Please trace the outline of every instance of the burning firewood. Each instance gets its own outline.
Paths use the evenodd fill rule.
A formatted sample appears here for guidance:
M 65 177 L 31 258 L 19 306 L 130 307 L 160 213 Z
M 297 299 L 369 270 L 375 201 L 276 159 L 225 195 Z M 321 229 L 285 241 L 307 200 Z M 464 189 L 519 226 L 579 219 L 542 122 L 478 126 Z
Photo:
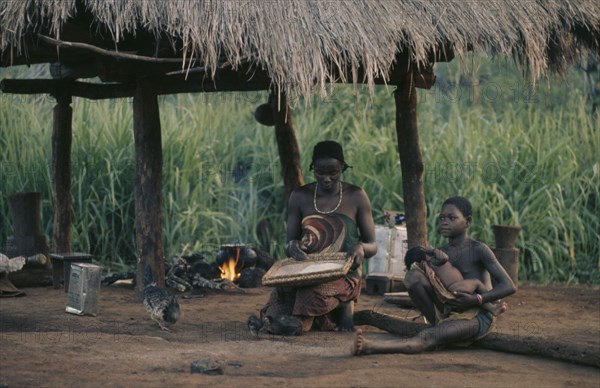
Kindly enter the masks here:
M 227 289 L 235 289 L 244 292 L 246 292 L 228 279 L 222 279 L 214 281 L 209 280 L 202 277 L 197 274 L 194 277 L 193 285 L 204 288 L 224 290 Z
M 255 251 L 246 244 L 226 244 L 221 246 L 219 253 L 217 254 L 216 261 L 219 266 L 221 273 L 220 277 L 224 279 L 228 279 L 233 282 L 239 279 L 242 269 L 256 266 L 257 256 Z
M 234 244 L 222 245 L 215 262 L 207 262 L 203 253 L 192 253 L 188 255 L 184 255 L 187 245 L 180 254 L 172 256 L 171 260 L 165 261 L 165 278 L 166 286 L 181 293 L 191 291 L 197 288 L 205 288 L 219 290 L 230 290 L 243 291 L 239 288 L 247 288 L 260 287 L 262 283 L 262 277 L 276 259 L 264 251 L 252 249 L 249 245 Z M 103 284 L 109 284 L 122 279 L 131 279 L 135 281 L 133 272 L 108 275 L 102 279 Z
M 173 288 L 181 292 L 185 292 L 186 290 L 191 289 L 193 288 L 192 284 L 181 278 L 170 273 L 166 279 L 166 283 L 168 287 Z

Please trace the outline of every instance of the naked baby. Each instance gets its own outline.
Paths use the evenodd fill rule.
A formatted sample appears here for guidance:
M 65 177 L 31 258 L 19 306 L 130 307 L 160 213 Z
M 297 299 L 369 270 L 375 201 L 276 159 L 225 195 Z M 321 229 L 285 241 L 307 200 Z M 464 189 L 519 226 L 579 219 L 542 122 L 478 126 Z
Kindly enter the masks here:
M 479 302 L 481 297 L 480 294 L 489 291 L 487 287 L 478 279 L 465 279 L 459 270 L 449 262 L 449 256 L 441 250 L 433 248 L 425 248 L 420 246 L 416 246 L 408 250 L 405 256 L 405 265 L 407 269 L 415 269 L 423 271 L 431 283 L 438 298 L 443 303 L 455 299 L 457 293 L 475 294 Z M 503 302 L 493 303 L 482 303 L 482 308 L 489 310 L 495 317 L 507 311 L 507 304 Z

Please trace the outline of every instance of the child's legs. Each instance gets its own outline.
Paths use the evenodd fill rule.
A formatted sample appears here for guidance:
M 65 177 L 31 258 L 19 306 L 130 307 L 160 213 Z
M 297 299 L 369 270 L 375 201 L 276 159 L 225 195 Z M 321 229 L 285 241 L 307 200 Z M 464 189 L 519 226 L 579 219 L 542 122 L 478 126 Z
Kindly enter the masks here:
M 464 279 L 464 280 L 456 282 L 452 284 L 447 289 L 452 292 L 458 292 L 470 294 L 477 293 L 481 294 L 482 293 L 489 291 L 485 285 L 481 281 L 477 279 Z
M 497 316 L 507 311 L 508 307 L 508 305 L 504 302 L 501 301 L 497 303 L 492 303 L 488 302 L 483 304 L 481 307 L 490 312 L 495 316 Z
M 404 282 L 408 290 L 409 296 L 415 305 L 423 314 L 431 325 L 435 324 L 436 320 L 436 303 L 439 303 L 434 293 L 433 287 L 423 272 L 415 269 L 412 269 L 407 272 L 405 276 Z M 438 308 L 442 309 L 443 307 L 439 306 Z

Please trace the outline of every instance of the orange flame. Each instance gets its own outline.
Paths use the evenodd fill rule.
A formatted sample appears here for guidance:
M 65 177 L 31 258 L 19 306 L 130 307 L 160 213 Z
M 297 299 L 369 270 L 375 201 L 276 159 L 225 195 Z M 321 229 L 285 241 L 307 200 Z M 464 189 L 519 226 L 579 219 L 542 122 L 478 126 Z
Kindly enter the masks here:
M 221 272 L 221 279 L 228 279 L 233 282 L 239 278 L 241 274 L 238 269 L 238 263 L 240 254 L 240 250 L 239 246 L 236 250 L 236 257 L 234 258 L 230 256 L 228 260 L 222 264 L 219 268 Z

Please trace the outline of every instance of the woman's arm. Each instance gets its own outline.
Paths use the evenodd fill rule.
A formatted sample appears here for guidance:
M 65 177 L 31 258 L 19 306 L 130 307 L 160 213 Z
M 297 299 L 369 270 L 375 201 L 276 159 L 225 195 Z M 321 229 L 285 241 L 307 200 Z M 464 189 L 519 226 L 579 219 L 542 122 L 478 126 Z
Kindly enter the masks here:
M 488 246 L 484 244 L 480 244 L 477 248 L 477 255 L 483 266 L 489 273 L 496 283 L 494 287 L 488 291 L 480 294 L 472 294 L 458 293 L 456 299 L 450 302 L 453 306 L 464 307 L 480 305 L 487 302 L 492 302 L 508 296 L 516 292 L 516 288 L 513 282 Z
M 374 256 L 377 251 L 376 237 L 371 205 L 368 196 L 360 187 L 354 194 L 353 198 L 357 206 L 356 222 L 360 232 L 361 241 L 348 250 L 348 255 L 353 258 L 354 262 L 352 269 L 360 266 L 364 258 L 368 258 Z
M 286 239 L 285 252 L 288 257 L 292 257 L 298 260 L 304 260 L 308 257 L 305 252 L 306 248 L 301 241 L 302 230 L 301 226 L 302 216 L 300 209 L 300 201 L 299 196 L 302 194 L 297 191 L 299 190 L 294 190 L 289 197 L 287 209 L 286 234 Z
M 508 296 L 516 292 L 516 288 L 513 282 L 492 251 L 487 245 L 482 245 L 480 248 L 482 252 L 481 254 L 483 265 L 490 275 L 495 281 L 495 286 L 487 292 L 481 294 L 482 300 L 481 298 L 481 303 L 492 302 Z

